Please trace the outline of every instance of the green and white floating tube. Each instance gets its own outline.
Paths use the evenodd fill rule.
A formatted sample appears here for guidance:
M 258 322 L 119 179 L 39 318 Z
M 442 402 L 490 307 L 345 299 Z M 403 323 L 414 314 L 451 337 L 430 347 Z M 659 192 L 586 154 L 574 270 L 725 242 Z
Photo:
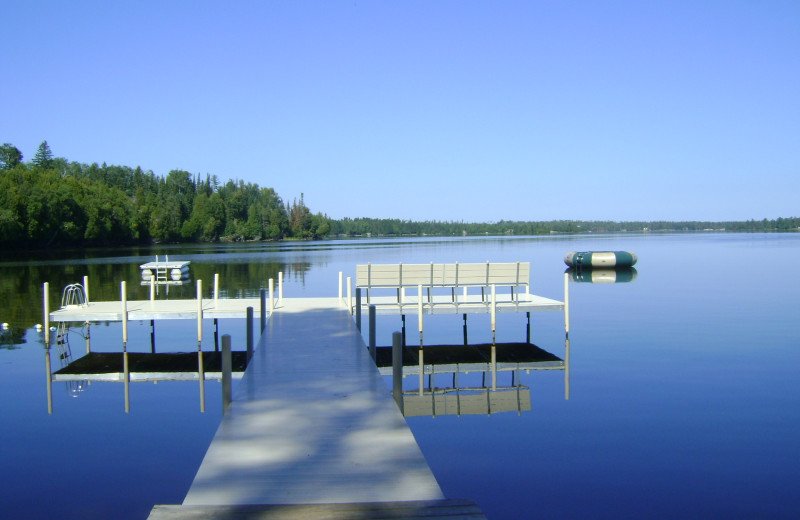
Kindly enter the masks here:
M 615 251 L 611 252 L 570 252 L 564 258 L 566 265 L 575 268 L 586 268 L 590 269 L 597 268 L 615 268 L 632 267 L 637 261 L 637 257 L 634 253 L 625 251 Z

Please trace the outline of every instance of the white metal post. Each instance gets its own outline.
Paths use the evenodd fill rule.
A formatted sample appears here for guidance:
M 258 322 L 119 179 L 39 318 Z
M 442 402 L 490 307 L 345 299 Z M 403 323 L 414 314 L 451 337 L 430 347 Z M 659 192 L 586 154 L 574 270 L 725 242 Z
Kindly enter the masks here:
M 418 285 L 418 327 L 420 335 L 420 339 L 422 339 L 423 329 L 423 295 L 422 291 L 423 289 L 422 285 Z
M 123 345 L 127 344 L 128 338 L 128 322 L 127 303 L 126 286 L 126 282 L 122 280 L 120 287 L 121 294 L 122 312 Z
M 569 331 L 570 320 L 569 317 L 569 274 L 565 272 L 564 279 L 564 304 L 565 326 L 565 333 L 568 337 Z
M 202 303 L 202 280 L 198 279 L 196 287 L 197 301 L 197 335 L 198 345 L 202 340 L 202 320 L 203 316 Z
M 493 344 L 491 348 L 491 364 L 492 386 L 492 390 L 495 391 L 497 390 L 497 372 L 496 349 L 496 345 Z
M 570 341 L 568 337 L 565 340 L 565 356 L 564 360 L 565 368 L 564 372 L 565 380 L 565 400 L 570 400 Z
M 496 285 L 492 284 L 491 289 L 491 326 L 493 339 L 493 343 L 495 342 L 496 332 Z
M 271 277 L 268 281 L 268 291 L 269 307 L 269 311 L 271 317 L 274 310 L 274 281 Z
M 43 318 L 45 334 L 45 343 L 49 348 L 50 342 L 50 337 L 49 314 L 49 282 L 44 282 L 43 287 L 43 306 L 44 314 Z
M 347 277 L 347 304 L 349 312 L 352 314 L 353 310 L 352 293 L 351 281 L 351 277 Z
M 418 300 L 417 304 L 418 316 L 419 340 L 420 341 L 419 354 L 419 394 L 420 396 L 424 395 L 424 357 L 423 334 L 423 300 L 422 285 L 418 285 Z

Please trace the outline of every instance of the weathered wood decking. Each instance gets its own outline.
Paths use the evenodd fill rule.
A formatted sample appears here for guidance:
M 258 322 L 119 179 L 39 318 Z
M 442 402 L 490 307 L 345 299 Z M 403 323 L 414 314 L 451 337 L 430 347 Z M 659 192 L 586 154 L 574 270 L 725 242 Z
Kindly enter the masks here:
M 238 512 L 250 511 L 254 518 L 274 518 L 270 514 L 293 514 L 299 518 L 399 518 L 423 514 L 436 517 L 482 518 L 480 511 L 471 501 L 447 501 L 370 356 L 349 312 L 337 298 L 308 300 L 285 300 L 270 318 L 253 357 L 203 461 L 182 506 L 156 506 L 150 518 L 237 518 Z

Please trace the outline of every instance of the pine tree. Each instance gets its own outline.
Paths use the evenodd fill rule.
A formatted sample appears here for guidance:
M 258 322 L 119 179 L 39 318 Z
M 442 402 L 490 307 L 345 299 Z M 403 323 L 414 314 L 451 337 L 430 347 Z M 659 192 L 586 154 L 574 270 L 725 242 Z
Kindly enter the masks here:
M 40 144 L 34 157 L 32 161 L 34 165 L 38 167 L 43 169 L 47 169 L 52 168 L 53 164 L 53 156 L 52 152 L 49 147 L 46 140 Z

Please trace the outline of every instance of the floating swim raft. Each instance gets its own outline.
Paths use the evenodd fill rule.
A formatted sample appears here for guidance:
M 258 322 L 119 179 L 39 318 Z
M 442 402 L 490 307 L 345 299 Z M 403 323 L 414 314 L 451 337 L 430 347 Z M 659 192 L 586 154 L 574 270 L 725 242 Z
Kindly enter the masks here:
M 146 263 L 139 266 L 141 270 L 142 279 L 149 282 L 154 276 L 157 281 L 165 282 L 170 280 L 175 281 L 179 281 L 184 278 L 188 277 L 190 261 L 170 261 L 167 255 L 165 261 L 159 261 L 157 255 L 155 261 Z
M 564 256 L 564 260 L 567 265 L 574 268 L 613 268 L 629 268 L 636 264 L 638 259 L 635 253 L 624 251 L 608 251 L 604 252 L 571 252 Z

